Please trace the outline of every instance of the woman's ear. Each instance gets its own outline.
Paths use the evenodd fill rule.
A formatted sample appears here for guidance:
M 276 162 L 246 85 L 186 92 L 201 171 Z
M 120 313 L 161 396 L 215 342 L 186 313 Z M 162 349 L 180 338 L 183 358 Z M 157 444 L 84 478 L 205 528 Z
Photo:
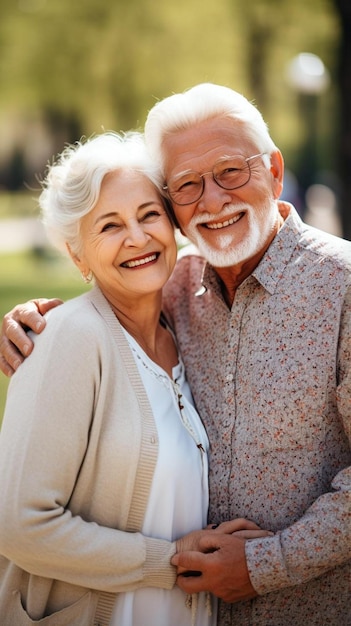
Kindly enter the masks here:
M 272 153 L 270 157 L 271 163 L 270 171 L 272 176 L 272 188 L 275 200 L 279 198 L 281 194 L 283 189 L 284 169 L 284 162 L 283 157 L 280 151 L 278 149 Z
M 89 269 L 86 264 L 77 254 L 73 252 L 70 245 L 66 242 L 66 248 L 69 254 L 69 255 L 75 264 L 78 268 L 80 272 L 84 275 L 89 273 Z

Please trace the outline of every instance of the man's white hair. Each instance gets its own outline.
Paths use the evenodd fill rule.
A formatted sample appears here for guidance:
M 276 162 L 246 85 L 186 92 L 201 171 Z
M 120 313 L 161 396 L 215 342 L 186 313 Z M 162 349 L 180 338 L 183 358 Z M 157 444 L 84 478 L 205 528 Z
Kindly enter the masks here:
M 172 95 L 156 103 L 149 113 L 145 125 L 145 138 L 148 149 L 152 157 L 159 165 L 163 174 L 165 157 L 163 150 L 163 144 L 166 137 L 192 127 L 201 122 L 218 117 L 232 118 L 235 122 L 242 125 L 248 138 L 252 140 L 258 152 L 266 152 L 270 154 L 277 149 L 270 135 L 266 124 L 257 108 L 241 94 L 227 87 L 209 83 L 201 83 L 184 92 Z M 269 156 L 264 158 L 265 166 L 269 167 Z

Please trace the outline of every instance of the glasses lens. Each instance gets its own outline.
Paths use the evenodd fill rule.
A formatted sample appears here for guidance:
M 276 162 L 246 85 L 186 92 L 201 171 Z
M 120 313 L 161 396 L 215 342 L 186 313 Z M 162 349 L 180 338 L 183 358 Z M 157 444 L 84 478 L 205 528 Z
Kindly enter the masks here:
M 230 190 L 243 186 L 250 180 L 250 169 L 248 160 L 241 156 L 236 156 L 222 159 L 214 166 L 212 174 L 215 181 L 219 186 L 225 189 Z M 169 181 L 167 187 L 169 195 L 172 201 L 179 205 L 185 205 L 193 203 L 200 199 L 204 189 L 204 174 L 200 175 L 199 173 L 193 171 L 189 171 L 174 178 Z
M 244 186 L 248 181 L 250 177 L 250 169 L 247 161 L 244 157 L 236 156 L 221 161 L 220 163 L 216 164 L 213 170 L 213 175 L 215 180 L 222 188 L 230 190 Z
M 198 173 L 190 171 L 168 182 L 168 191 L 171 198 L 176 204 L 183 205 L 190 204 L 198 200 L 201 196 L 203 188 L 203 179 Z

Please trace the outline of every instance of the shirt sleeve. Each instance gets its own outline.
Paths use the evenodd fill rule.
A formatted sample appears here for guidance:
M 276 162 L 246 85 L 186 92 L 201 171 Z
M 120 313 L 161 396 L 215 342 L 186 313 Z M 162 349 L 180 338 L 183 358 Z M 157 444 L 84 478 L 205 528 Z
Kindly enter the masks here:
M 308 509 L 301 519 L 272 537 L 252 540 L 246 543 L 246 557 L 251 581 L 258 594 L 262 595 L 289 586 L 302 584 L 344 563 L 351 558 L 351 543 L 350 539 L 351 523 L 351 467 L 347 467 L 338 473 L 334 478 L 331 485 L 332 490 L 320 496 Z M 351 287 L 346 294 L 341 321 L 338 354 L 338 382 L 336 392 L 337 406 L 340 419 L 351 448 Z

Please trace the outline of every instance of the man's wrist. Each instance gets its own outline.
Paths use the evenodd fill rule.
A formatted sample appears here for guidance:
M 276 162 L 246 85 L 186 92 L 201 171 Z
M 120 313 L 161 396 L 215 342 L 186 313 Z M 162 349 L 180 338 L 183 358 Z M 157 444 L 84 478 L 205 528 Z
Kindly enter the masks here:
M 257 538 L 246 542 L 245 546 L 246 562 L 251 583 L 257 594 L 262 595 L 290 585 L 289 578 L 284 563 L 280 540 L 280 535 L 277 534 L 272 537 Z

